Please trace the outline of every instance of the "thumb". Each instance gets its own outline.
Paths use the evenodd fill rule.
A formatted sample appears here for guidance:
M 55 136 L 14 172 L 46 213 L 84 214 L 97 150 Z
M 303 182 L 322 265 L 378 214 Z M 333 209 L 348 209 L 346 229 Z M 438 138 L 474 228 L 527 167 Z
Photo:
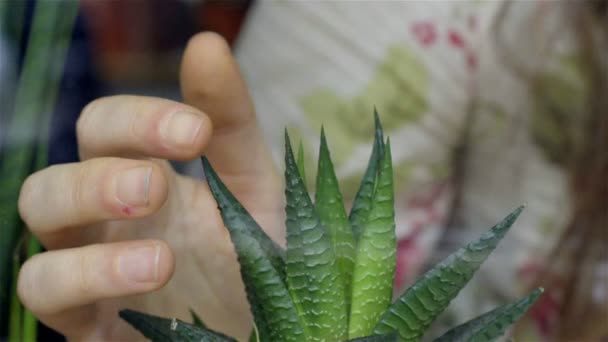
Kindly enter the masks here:
M 200 33 L 192 38 L 188 44 L 182 61 L 180 78 L 182 91 L 185 101 L 206 113 L 213 123 L 213 134 L 205 153 L 224 182 L 246 207 L 259 211 L 263 208 L 254 206 L 264 205 L 265 209 L 282 210 L 282 199 L 281 180 L 257 122 L 252 101 L 244 81 L 241 76 L 237 65 L 225 40 L 215 33 Z
M 270 176 L 278 177 L 270 152 L 265 143 L 257 122 L 253 105 L 245 83 L 240 75 L 237 64 L 232 55 L 229 47 L 222 37 L 214 33 L 199 33 L 191 39 L 185 51 L 181 68 L 181 89 L 186 102 L 200 109 L 210 117 L 213 125 L 213 135 L 205 153 L 213 164 L 216 171 L 228 181 L 240 178 L 245 182 L 253 178 L 257 181 L 261 181 Z

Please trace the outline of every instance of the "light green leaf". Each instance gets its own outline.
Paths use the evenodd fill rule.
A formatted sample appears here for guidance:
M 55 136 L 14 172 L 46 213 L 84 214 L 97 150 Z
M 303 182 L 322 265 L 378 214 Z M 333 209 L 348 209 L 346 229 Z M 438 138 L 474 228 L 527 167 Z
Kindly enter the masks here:
M 340 278 L 344 285 L 347 307 L 348 312 L 348 303 L 350 303 L 351 285 L 355 251 L 351 225 L 348 220 L 344 206 L 343 198 L 339 188 L 338 181 L 333 166 L 324 131 L 322 128 L 317 177 L 315 205 L 322 223 L 329 232 L 332 240 L 334 252 L 340 273 Z
M 261 342 L 259 334 L 257 327 L 254 322 L 252 331 L 251 332 L 248 341 L 251 342 Z
M 374 334 L 381 334 L 397 330 L 402 341 L 415 341 L 419 339 L 434 319 L 447 307 L 449 303 L 468 282 L 511 227 L 523 209 L 523 206 L 518 208 L 477 240 L 460 249 L 441 262 L 423 276 L 391 305 L 374 329 Z
M 376 109 L 374 107 L 375 131 L 375 137 L 372 152 L 365 172 L 354 200 L 349 216 L 349 220 L 352 226 L 353 232 L 353 237 L 356 245 L 364 225 L 372 206 L 372 200 L 376 179 L 384 151 L 384 144 L 383 129 Z
M 377 179 L 377 187 L 373 196 L 372 206 L 357 245 L 352 288 L 352 298 L 349 325 L 349 338 L 353 338 L 370 335 L 378 320 L 391 303 L 396 260 L 395 256 L 396 246 L 395 227 L 394 196 L 390 141 L 387 141 Z M 393 331 L 383 331 L 377 334 L 385 334 Z
M 175 319 L 168 319 L 146 314 L 131 310 L 120 310 L 119 316 L 130 324 L 153 342 L 168 342 L 166 341 L 176 342 L 236 342 L 236 340 L 218 332 L 191 324 Z
M 322 225 L 302 180 L 296 165 L 288 135 L 286 130 L 285 135 L 285 146 L 286 150 L 285 161 L 286 194 L 287 236 L 286 269 L 288 286 L 301 318 L 305 324 L 308 340 L 340 341 L 345 339 L 347 330 L 347 321 L 344 285 L 341 281 L 330 235 L 326 228 Z
M 263 231 L 231 193 L 222 182 L 207 159 L 202 157 L 206 177 L 209 187 L 217 203 L 236 250 L 241 270 L 241 274 L 261 340 L 276 341 L 300 341 L 303 337 L 303 330 L 292 299 L 284 280 L 284 263 L 281 250 Z
M 20 250 L 18 243 L 16 251 L 12 257 L 12 269 L 11 294 L 12 292 L 10 307 L 10 312 L 8 316 L 9 324 L 9 330 L 8 341 L 22 341 L 23 337 L 22 325 L 24 308 L 21 304 L 17 295 L 17 284 L 21 263 L 19 250 Z
M 513 303 L 507 304 L 479 316 L 463 324 L 451 329 L 441 336 L 433 341 L 438 342 L 486 342 L 493 341 L 502 336 L 506 330 L 510 326 L 526 313 L 529 308 L 533 305 L 543 292 L 543 288 L 538 288 L 525 297 Z
M 395 331 L 391 333 L 379 335 L 374 335 L 363 337 L 353 339 L 346 341 L 349 342 L 395 342 L 399 341 L 399 336 Z

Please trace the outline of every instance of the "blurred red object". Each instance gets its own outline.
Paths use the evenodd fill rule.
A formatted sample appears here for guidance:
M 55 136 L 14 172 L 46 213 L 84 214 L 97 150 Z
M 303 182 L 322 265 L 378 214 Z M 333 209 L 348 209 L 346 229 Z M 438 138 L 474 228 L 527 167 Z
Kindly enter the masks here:
M 200 1 L 160 0 L 116 0 L 112 1 L 82 0 L 82 9 L 92 41 L 97 66 L 101 78 L 110 82 L 137 83 L 164 82 L 175 79 L 181 53 L 190 37 L 200 31 L 211 31 L 218 32 L 232 44 L 237 36 L 244 18 L 250 5 L 250 1 Z

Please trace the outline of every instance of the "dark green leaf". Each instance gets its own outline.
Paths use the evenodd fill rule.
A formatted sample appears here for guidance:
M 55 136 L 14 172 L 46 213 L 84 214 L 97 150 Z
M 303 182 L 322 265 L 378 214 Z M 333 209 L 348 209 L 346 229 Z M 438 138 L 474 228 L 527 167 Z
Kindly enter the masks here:
M 385 148 L 371 209 L 363 227 L 357 246 L 353 278 L 351 310 L 349 324 L 349 338 L 370 335 L 375 325 L 391 303 L 396 260 L 395 256 L 396 246 L 393 178 L 391 156 L 390 142 L 387 142 Z M 392 331 L 384 331 L 378 334 L 388 333 Z
M 540 288 L 535 290 L 527 296 L 513 303 L 507 304 L 502 306 L 471 320 L 448 331 L 440 337 L 434 340 L 436 342 L 466 342 L 471 341 L 482 342 L 493 341 L 503 335 L 507 328 L 519 319 L 533 305 L 543 292 Z
M 396 331 L 391 333 L 380 335 L 375 335 L 363 337 L 358 338 L 349 340 L 346 342 L 395 342 L 399 341 L 399 336 Z
M 326 228 L 322 225 L 302 180 L 296 165 L 288 135 L 286 130 L 285 135 L 286 154 L 285 159 L 286 166 L 285 173 L 286 182 L 287 246 L 286 266 L 289 289 L 303 321 L 306 327 L 308 340 L 320 340 L 339 341 L 345 339 L 347 330 L 347 321 L 344 285 L 341 280 L 330 235 Z
M 207 180 L 212 193 L 217 203 L 236 250 L 243 280 L 256 325 L 259 330 L 260 339 L 266 341 L 297 341 L 303 338 L 303 330 L 293 302 L 284 279 L 284 263 L 281 249 L 268 237 L 223 184 L 207 159 L 202 158 Z
M 153 342 L 165 342 L 169 341 L 182 342 L 236 342 L 236 340 L 218 332 L 213 331 L 209 329 L 200 327 L 175 319 L 168 319 L 146 314 L 128 309 L 119 311 L 119 316 L 130 324 Z
M 206 326 L 204 323 L 196 313 L 191 309 L 190 308 L 190 313 L 192 318 L 193 324 L 199 327 L 206 328 Z
M 20 302 L 17 292 L 17 287 L 18 277 L 22 261 L 20 257 L 20 253 L 16 252 L 12 258 L 12 278 L 11 294 L 12 292 L 10 307 L 10 314 L 8 315 L 9 323 L 9 328 L 8 341 L 22 341 L 23 337 L 22 325 L 23 321 L 23 313 L 24 309 Z M 16 249 L 18 252 L 20 244 L 18 244 Z
M 304 184 L 306 185 L 307 183 L 305 171 L 305 158 L 303 144 L 302 140 L 300 140 L 298 148 L 297 159 L 297 166 Z
M 513 224 L 524 208 L 519 207 L 477 240 L 460 249 L 430 270 L 393 303 L 383 316 L 373 332 L 377 334 L 387 333 L 394 330 L 398 331 L 403 341 L 414 341 L 419 339 L 434 319 L 447 307 L 449 303 L 468 282 L 480 266 L 494 249 Z
M 237 229 L 242 230 L 256 239 L 262 248 L 265 255 L 271 262 L 275 269 L 281 273 L 284 279 L 284 269 L 285 251 L 270 238 L 242 205 L 223 183 L 205 156 L 202 159 L 206 177 L 213 195 L 218 204 L 220 210 L 225 223 L 229 229 Z
M 324 130 L 322 128 L 317 177 L 315 205 L 322 223 L 328 230 L 332 239 L 333 247 L 340 274 L 341 280 L 344 285 L 346 299 L 346 303 L 350 303 L 351 288 L 350 283 L 351 283 L 354 260 L 354 244 L 351 226 L 347 217 L 342 196 L 339 187 L 325 136 Z
M 349 220 L 352 226 L 353 232 L 353 237 L 356 244 L 372 206 L 372 200 L 376 179 L 384 151 L 384 146 L 383 129 L 376 110 L 374 107 L 375 131 L 375 137 L 372 152 L 367 167 L 356 195 L 349 215 Z

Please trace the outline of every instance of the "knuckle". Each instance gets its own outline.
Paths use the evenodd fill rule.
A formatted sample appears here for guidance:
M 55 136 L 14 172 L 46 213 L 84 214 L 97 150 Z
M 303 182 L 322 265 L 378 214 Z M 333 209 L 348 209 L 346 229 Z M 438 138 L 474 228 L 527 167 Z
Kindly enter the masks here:
M 84 203 L 84 193 L 87 188 L 88 175 L 92 173 L 92 162 L 85 162 L 80 164 L 75 173 L 72 183 L 69 199 L 71 205 L 70 207 L 77 213 L 81 213 L 86 207 Z
M 126 119 L 128 140 L 135 142 L 139 141 L 141 134 L 142 127 L 145 127 L 145 123 L 144 120 L 146 111 L 148 107 L 147 104 L 147 99 L 144 97 L 132 97 L 131 106 L 132 104 L 132 109 Z
M 94 269 L 94 265 L 92 263 L 91 257 L 89 253 L 80 253 L 76 259 L 77 265 L 76 267 L 77 271 L 77 275 L 76 279 L 75 290 L 79 295 L 79 297 L 86 298 L 91 297 L 94 291 L 95 284 L 91 276 L 91 269 Z

